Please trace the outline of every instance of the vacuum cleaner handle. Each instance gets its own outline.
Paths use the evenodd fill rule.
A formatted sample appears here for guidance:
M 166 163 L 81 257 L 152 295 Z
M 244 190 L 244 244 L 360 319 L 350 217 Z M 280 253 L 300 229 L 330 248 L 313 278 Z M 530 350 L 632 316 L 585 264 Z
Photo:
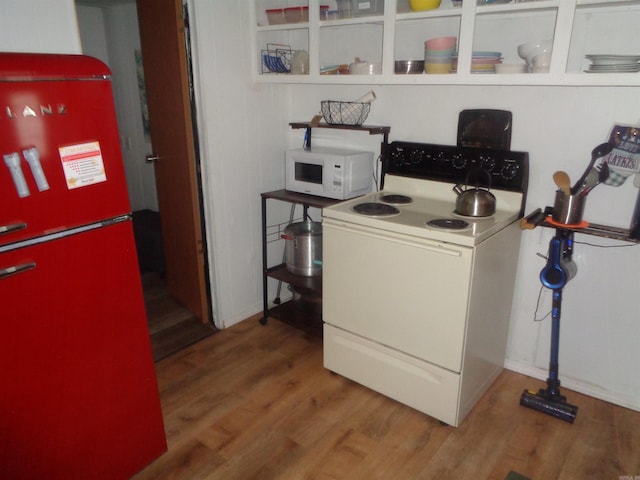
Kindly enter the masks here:
M 548 288 L 554 290 L 563 288 L 569 280 L 573 278 L 577 272 L 577 268 L 575 264 L 571 259 L 571 250 L 570 245 L 567 245 L 567 239 L 557 235 L 551 239 L 549 246 L 549 255 L 547 263 L 540 273 L 540 279 L 543 285 Z
M 537 392 L 525 389 L 521 395 L 520 401 L 521 405 L 550 415 L 568 422 L 573 423 L 577 415 L 578 407 L 567 403 L 565 398 L 560 391 L 559 368 L 559 351 L 560 323 L 562 296 L 562 289 L 567 282 L 575 276 L 577 269 L 572 259 L 573 239 L 573 234 L 566 230 L 557 229 L 555 236 L 551 239 L 549 247 L 549 257 L 546 265 L 540 273 L 540 278 L 543 285 L 553 290 L 552 313 L 552 326 L 549 371 L 546 389 L 541 389 Z

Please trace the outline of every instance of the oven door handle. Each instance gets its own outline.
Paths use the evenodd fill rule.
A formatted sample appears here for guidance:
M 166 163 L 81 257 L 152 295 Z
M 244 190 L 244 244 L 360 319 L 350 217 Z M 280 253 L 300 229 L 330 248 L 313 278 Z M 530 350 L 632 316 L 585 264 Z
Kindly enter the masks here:
M 323 228 L 334 228 L 345 232 L 349 232 L 374 238 L 386 241 L 394 242 L 399 244 L 422 249 L 442 254 L 458 257 L 462 257 L 462 252 L 457 249 L 444 247 L 439 244 L 433 245 L 428 243 L 409 240 L 398 235 L 386 235 L 378 231 L 373 231 L 357 226 L 347 226 L 326 222 L 323 223 Z

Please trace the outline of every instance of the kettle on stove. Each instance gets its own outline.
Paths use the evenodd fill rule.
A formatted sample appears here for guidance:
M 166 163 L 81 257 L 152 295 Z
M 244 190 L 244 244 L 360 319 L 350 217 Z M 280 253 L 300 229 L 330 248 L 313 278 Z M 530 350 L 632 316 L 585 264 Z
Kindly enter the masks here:
M 457 194 L 455 213 L 459 215 L 474 217 L 487 217 L 493 215 L 496 209 L 496 197 L 486 188 L 480 187 L 479 183 L 474 187 L 463 189 L 462 185 L 458 184 L 453 187 L 453 191 Z M 485 170 L 477 169 L 487 175 L 489 184 L 491 180 L 491 175 Z M 468 172 L 465 187 L 469 185 L 469 178 L 473 170 Z

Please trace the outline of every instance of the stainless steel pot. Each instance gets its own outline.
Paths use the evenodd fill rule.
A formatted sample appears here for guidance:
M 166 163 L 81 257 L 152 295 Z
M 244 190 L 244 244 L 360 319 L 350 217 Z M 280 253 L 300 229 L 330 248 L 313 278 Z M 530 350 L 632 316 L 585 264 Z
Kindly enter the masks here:
M 477 185 L 475 187 L 463 189 L 462 185 L 458 184 L 453 187 L 453 191 L 457 194 L 455 213 L 465 216 L 478 217 L 485 217 L 493 215 L 496 209 L 496 197 L 490 192 L 488 188 L 483 188 Z M 490 177 L 489 173 L 485 171 L 490 183 Z M 471 172 L 467 176 L 467 184 L 469 176 Z
M 318 222 L 313 222 L 308 221 L 293 223 L 286 227 L 281 237 L 286 240 L 285 245 L 285 264 L 288 271 L 295 274 L 305 276 L 312 276 L 321 274 L 322 264 L 322 224 Z

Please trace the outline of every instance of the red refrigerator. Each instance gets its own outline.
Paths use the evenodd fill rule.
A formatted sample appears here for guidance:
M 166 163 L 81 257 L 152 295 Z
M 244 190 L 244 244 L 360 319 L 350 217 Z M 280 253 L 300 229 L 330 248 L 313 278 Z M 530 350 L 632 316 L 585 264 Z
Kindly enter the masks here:
M 78 55 L 0 53 L 0 479 L 126 479 L 166 451 L 166 442 L 143 299 L 112 94 L 109 69 L 96 59 Z

